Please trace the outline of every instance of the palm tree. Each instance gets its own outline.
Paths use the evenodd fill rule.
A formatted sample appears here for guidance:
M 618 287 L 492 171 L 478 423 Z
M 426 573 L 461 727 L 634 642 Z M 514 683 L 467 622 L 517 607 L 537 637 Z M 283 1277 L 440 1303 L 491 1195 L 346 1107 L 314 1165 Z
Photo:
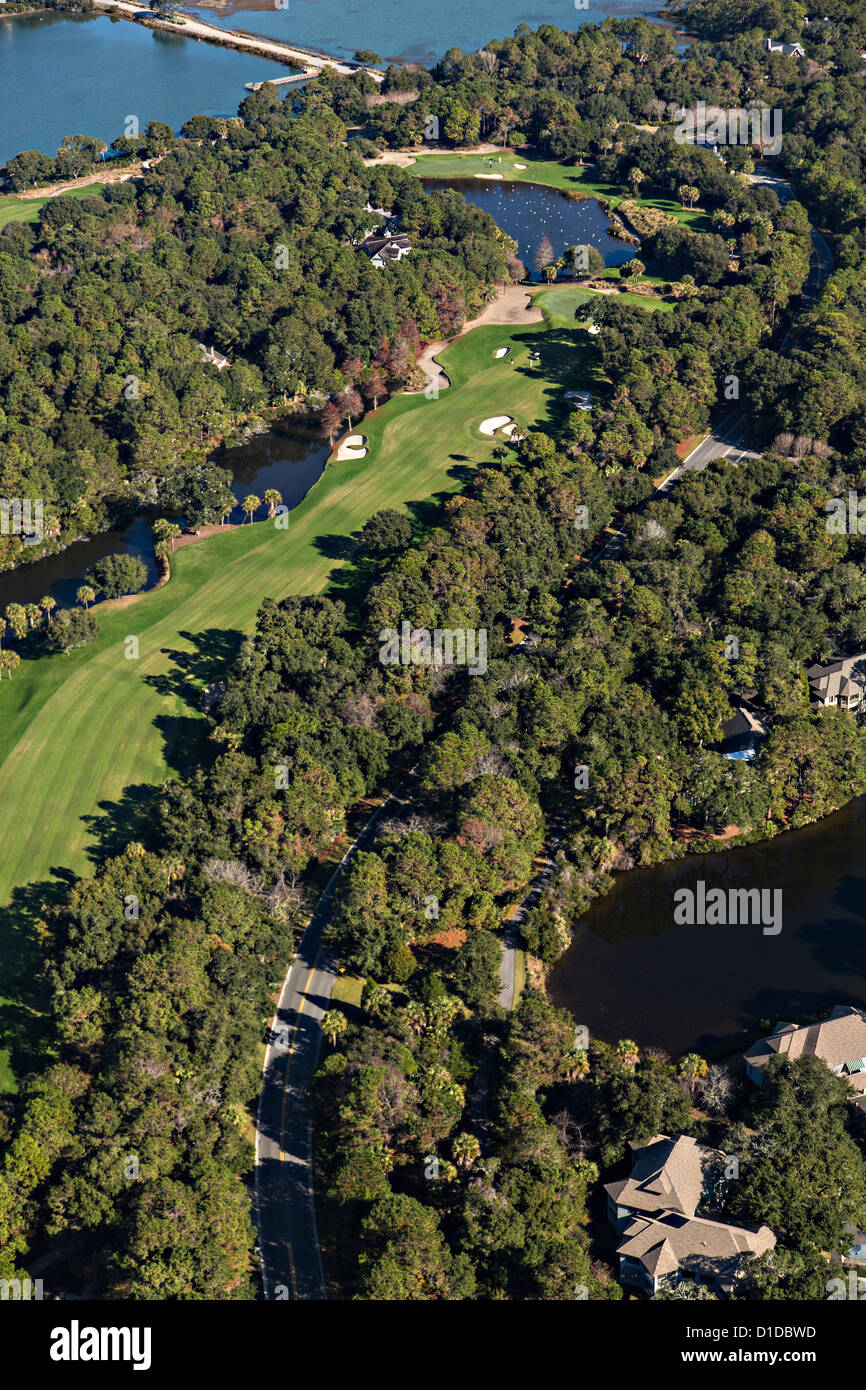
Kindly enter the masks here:
M 153 525 L 153 535 L 157 541 L 169 541 L 171 550 L 173 552 L 175 539 L 181 535 L 181 529 L 179 525 L 170 521 L 166 518 L 158 518 Z
M 586 1048 L 572 1048 L 566 1054 L 564 1060 L 567 1080 L 572 1081 L 584 1078 L 589 1072 L 589 1057 Z
M 347 1026 L 346 1016 L 338 1010 L 329 1009 L 322 1022 L 321 1029 L 326 1038 L 335 1046 L 337 1039 L 345 1033 Z
M 223 526 L 231 513 L 231 506 L 222 511 L 220 525 Z
M 89 585 L 85 584 L 78 588 L 76 595 L 76 599 L 81 605 L 87 609 L 91 603 L 95 601 L 96 595 L 95 590 Z
M 480 1144 L 476 1136 L 463 1131 L 455 1137 L 452 1146 L 453 1155 L 458 1168 L 469 1169 L 481 1153 Z
M 283 499 L 282 495 L 278 490 L 270 488 L 264 492 L 263 501 L 269 507 L 268 515 L 270 519 L 274 518 L 276 507 L 282 503 Z
M 683 184 L 679 186 L 677 190 L 677 195 L 683 205 L 687 204 L 690 208 L 694 207 L 700 197 L 700 193 L 698 188 L 692 185 Z
M 646 178 L 646 174 L 638 167 L 636 166 L 631 169 L 628 176 L 628 180 L 632 188 L 633 196 L 637 199 L 640 185 Z
M 619 1059 L 626 1067 L 633 1068 L 637 1063 L 639 1059 L 639 1049 L 637 1044 L 633 1041 L 629 1039 L 624 1039 L 617 1042 L 616 1052 Z
M 364 988 L 362 998 L 362 1005 L 372 1017 L 381 1018 L 387 1007 L 390 1000 L 389 991 L 383 986 L 372 981 L 368 980 Z
M 696 1082 L 705 1077 L 709 1070 L 707 1061 L 697 1054 L 690 1053 L 681 1057 L 677 1070 L 677 1076 L 684 1084 L 690 1095 L 694 1094 Z
M 249 494 L 243 500 L 242 504 L 242 509 L 247 515 L 251 523 L 252 516 L 261 504 L 261 499 L 255 495 Z
M 14 634 L 19 640 L 25 636 L 28 629 L 26 610 L 21 604 L 11 603 L 6 607 L 5 616 L 6 621 L 11 628 Z
M 412 1031 L 419 1035 L 422 1033 L 427 1025 L 427 1014 L 423 1005 L 418 1001 L 411 1001 L 407 1006 L 405 1010 L 405 1017 L 408 1024 Z
M 20 663 L 20 655 L 14 651 L 5 651 L 0 654 L 0 672 L 4 667 L 9 670 L 10 680 L 12 675 L 12 671 L 17 668 Z
M 49 594 L 39 601 L 39 608 L 45 612 L 48 618 L 50 624 L 51 618 L 52 611 L 57 607 L 56 602 Z
M 155 542 L 153 549 L 155 558 L 161 563 L 167 564 L 171 549 L 170 542 L 166 539 L 160 539 Z
M 25 606 L 26 615 L 31 628 L 35 628 L 40 619 L 41 614 L 38 604 L 30 603 Z

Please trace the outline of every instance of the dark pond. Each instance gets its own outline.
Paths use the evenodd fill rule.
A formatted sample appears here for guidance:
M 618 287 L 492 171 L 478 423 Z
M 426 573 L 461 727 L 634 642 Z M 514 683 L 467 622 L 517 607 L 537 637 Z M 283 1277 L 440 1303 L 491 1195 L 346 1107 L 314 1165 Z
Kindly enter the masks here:
M 728 1049 L 767 1020 L 797 1020 L 836 1003 L 866 1004 L 866 797 L 819 823 L 763 843 L 713 855 L 700 856 L 620 875 L 612 891 L 594 904 L 575 927 L 573 944 L 549 978 L 551 999 L 605 1041 L 630 1036 L 642 1045 L 657 1045 L 675 1055 L 694 1049 L 708 1056 Z M 782 932 L 765 936 L 760 926 L 679 926 L 674 923 L 674 894 L 678 888 L 694 888 L 700 879 L 709 887 L 782 890 Z
M 493 179 L 423 179 L 423 186 L 429 193 L 445 186 L 456 189 L 471 203 L 490 213 L 499 227 L 518 242 L 518 255 L 535 281 L 543 278 L 534 267 L 534 258 L 542 238 L 546 236 L 552 243 L 555 257 L 559 257 L 567 247 L 574 245 L 593 245 L 601 252 L 607 266 L 617 266 L 632 258 L 635 252 L 631 246 L 611 236 L 608 231 L 610 220 L 595 199 L 574 201 L 558 190 L 535 184 Z M 495 155 L 491 172 L 497 171 Z
M 295 507 L 322 473 L 330 449 L 315 430 L 296 425 L 257 436 L 243 445 L 219 451 L 214 462 L 232 472 L 232 489 L 239 503 L 250 491 L 261 497 L 266 489 L 275 488 L 282 494 L 284 504 Z M 98 560 L 111 553 L 132 553 L 140 556 L 147 565 L 151 584 L 157 578 L 152 548 L 150 517 L 139 515 L 124 527 L 75 544 L 58 554 L 12 572 L 0 574 L 0 612 L 11 602 L 31 603 L 50 593 L 61 607 L 75 604 L 75 594 L 88 568 Z M 236 523 L 244 521 L 244 513 L 237 506 L 229 519 Z M 261 510 L 257 520 L 266 514 Z

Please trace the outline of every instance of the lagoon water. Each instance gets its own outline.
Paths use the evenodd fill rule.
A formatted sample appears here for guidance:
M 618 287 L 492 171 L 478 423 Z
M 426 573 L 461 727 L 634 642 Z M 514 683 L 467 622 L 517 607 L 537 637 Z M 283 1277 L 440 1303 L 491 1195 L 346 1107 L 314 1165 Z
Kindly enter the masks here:
M 301 423 L 288 423 L 282 428 L 267 432 L 239 446 L 220 450 L 213 456 L 216 464 L 232 473 L 232 490 L 238 503 L 251 492 L 260 497 L 267 489 L 276 488 L 289 508 L 296 506 L 320 477 L 330 451 L 320 432 Z M 0 572 L 0 612 L 10 603 L 32 603 L 49 593 L 61 606 L 72 606 L 87 569 L 98 560 L 115 553 L 136 554 L 147 564 L 150 584 L 158 577 L 153 554 L 150 517 L 138 515 L 125 526 L 76 543 L 60 553 L 10 572 Z M 235 524 L 244 522 L 244 515 L 239 504 L 228 519 Z M 266 514 L 263 510 L 257 514 L 258 521 Z
M 617 266 L 632 258 L 635 253 L 630 245 L 609 235 L 609 219 L 596 199 L 586 198 L 577 202 L 555 188 L 516 181 L 454 178 L 421 180 L 428 193 L 445 186 L 459 191 L 467 201 L 481 208 L 492 216 L 499 227 L 518 242 L 517 256 L 526 266 L 530 279 L 539 280 L 543 278 L 533 263 L 542 237 L 547 237 L 552 244 L 555 257 L 560 257 L 567 247 L 578 245 L 593 245 L 601 252 L 607 266 Z M 497 171 L 497 157 L 493 156 L 491 172 Z
M 596 901 L 576 925 L 572 944 L 549 978 L 549 992 L 554 1002 L 570 1011 L 592 1034 L 610 1042 L 626 1037 L 679 1054 L 693 1049 L 708 1057 L 730 1051 L 767 1021 L 797 1021 L 840 1003 L 863 1007 L 866 997 L 866 798 L 860 798 L 834 815 L 808 827 L 754 845 L 709 855 L 700 855 L 618 875 L 611 893 Z M 678 888 L 694 888 L 700 879 L 710 888 L 782 890 L 782 932 L 766 936 L 759 925 L 680 926 L 674 923 L 674 894 Z
M 81 133 L 112 141 L 125 133 L 126 117 L 136 115 L 142 128 L 151 118 L 165 121 L 176 129 L 193 114 L 235 115 L 247 82 L 265 80 L 290 71 L 280 63 L 175 35 L 152 32 L 130 21 L 100 16 L 47 15 L 0 17 L 0 163 L 24 149 L 36 149 L 53 156 L 65 134 Z M 610 14 L 651 14 L 644 0 L 612 0 L 607 4 L 578 10 L 570 0 L 542 0 L 526 6 L 510 1 L 480 0 L 469 6 L 461 0 L 439 0 L 434 6 L 417 0 L 383 0 L 375 6 L 346 3 L 341 0 L 277 0 L 241 0 L 241 4 L 201 4 L 187 8 L 213 23 L 304 45 L 345 58 L 359 48 L 373 49 L 387 59 L 434 61 L 454 45 L 472 51 L 491 39 L 509 36 L 521 21 L 535 27 L 544 22 L 572 29 Z
M 83 134 L 100 138 L 109 143 L 125 134 L 127 116 L 137 116 L 142 131 L 149 119 L 163 120 L 177 130 L 191 115 L 231 116 L 245 96 L 244 83 L 287 73 L 283 65 L 238 52 L 146 29 L 138 24 L 101 15 L 86 17 L 49 15 L 0 17 L 0 163 L 19 151 L 36 149 L 53 156 L 65 134 Z

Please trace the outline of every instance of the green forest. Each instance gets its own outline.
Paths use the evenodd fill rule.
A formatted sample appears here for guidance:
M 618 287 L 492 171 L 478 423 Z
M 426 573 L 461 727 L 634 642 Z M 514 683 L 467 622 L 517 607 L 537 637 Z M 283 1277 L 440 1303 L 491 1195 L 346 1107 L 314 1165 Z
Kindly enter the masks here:
M 574 1020 L 546 999 L 543 973 L 569 946 L 572 924 L 621 872 L 685 855 L 799 829 L 866 792 L 866 725 L 844 709 L 812 709 L 806 666 L 866 646 L 864 535 L 827 528 L 828 504 L 866 487 L 863 94 L 866 9 L 829 0 L 830 27 L 812 36 L 786 0 L 685 0 L 675 16 L 700 36 L 678 62 L 673 33 L 642 20 L 610 20 L 569 33 L 547 26 L 421 67 L 390 68 L 378 103 L 368 76 L 322 76 L 285 104 L 267 87 L 242 103 L 237 122 L 190 121 L 146 176 L 87 198 L 53 198 L 36 226 L 9 224 L 0 235 L 0 491 L 46 497 L 49 545 L 103 528 L 145 502 L 199 525 L 221 518 L 225 479 L 202 466 L 246 422 L 301 409 L 333 428 L 410 383 L 422 343 L 453 336 L 515 271 L 513 243 L 453 191 L 428 196 L 409 171 L 362 162 L 372 149 L 421 147 L 430 115 L 444 144 L 523 143 L 631 193 L 696 191 L 713 231 L 661 226 L 640 241 L 650 271 L 688 287 L 664 315 L 598 296 L 590 311 L 605 388 L 593 411 L 568 411 L 490 442 L 489 459 L 423 519 L 381 509 L 360 528 L 330 593 L 263 600 L 207 718 L 208 756 L 196 770 L 155 790 L 150 822 L 41 911 L 19 1094 L 0 1099 L 0 1277 L 11 1278 L 51 1248 L 57 1276 L 83 1294 L 112 1299 L 260 1299 L 263 1290 L 250 1204 L 263 1044 L 286 966 L 320 889 L 329 852 L 350 838 L 363 807 L 390 788 L 406 799 L 340 881 L 326 942 L 353 985 L 328 1010 L 314 1093 L 317 1208 L 331 1296 L 367 1300 L 618 1300 L 624 1293 L 592 1230 L 604 1181 L 626 1161 L 629 1143 L 680 1132 L 743 1157 L 744 1178 L 718 1194 L 724 1219 L 773 1228 L 778 1246 L 748 1267 L 738 1298 L 822 1298 L 828 1265 L 866 1220 L 865 1144 L 843 1081 L 813 1057 L 772 1065 L 760 1092 L 695 1052 L 672 1058 L 641 1039 L 576 1040 Z M 674 140 L 672 109 L 697 102 L 782 109 L 785 135 L 777 169 L 793 185 L 793 201 L 737 176 L 755 169 L 746 149 L 726 161 Z M 488 671 L 380 661 L 383 630 L 412 626 L 487 632 Z M 725 404 L 728 381 L 755 424 L 749 450 L 653 490 Z M 554 821 L 563 827 L 548 882 L 520 928 L 528 975 L 510 1012 L 497 1003 L 504 920 L 532 886 Z M 392 209 L 414 252 L 381 275 L 352 244 L 372 223 L 367 207 Z M 753 763 L 722 756 L 723 724 L 745 696 L 766 714 L 768 733 Z M 835 268 L 817 292 L 808 291 L 813 228 L 830 241 Z M 763 52 L 766 34 L 803 40 L 806 61 Z M 0 537 L 3 568 L 32 559 L 15 537 Z M 202 362 L 200 340 L 232 358 L 226 375 Z M 626 537 L 615 559 L 600 554 L 614 528 Z M 569 332 L 590 317 L 581 298 Z

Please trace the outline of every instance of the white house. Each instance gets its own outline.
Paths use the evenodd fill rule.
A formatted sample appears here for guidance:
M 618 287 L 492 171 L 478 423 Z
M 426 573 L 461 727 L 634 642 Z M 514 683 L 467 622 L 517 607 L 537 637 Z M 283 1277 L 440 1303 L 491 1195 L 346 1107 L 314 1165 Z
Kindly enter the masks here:
M 403 234 L 384 236 L 369 236 L 361 243 L 360 248 L 370 259 L 372 264 L 377 268 L 382 269 L 391 262 L 399 262 L 412 251 L 411 243 L 407 235 Z
M 805 57 L 805 52 L 801 44 L 797 43 L 791 44 L 769 38 L 765 38 L 765 50 L 772 53 L 778 53 L 789 56 Z

